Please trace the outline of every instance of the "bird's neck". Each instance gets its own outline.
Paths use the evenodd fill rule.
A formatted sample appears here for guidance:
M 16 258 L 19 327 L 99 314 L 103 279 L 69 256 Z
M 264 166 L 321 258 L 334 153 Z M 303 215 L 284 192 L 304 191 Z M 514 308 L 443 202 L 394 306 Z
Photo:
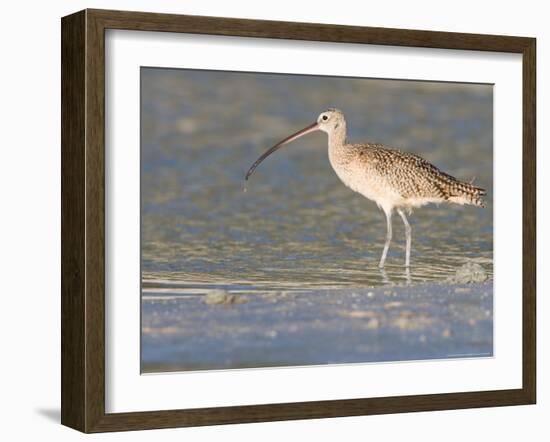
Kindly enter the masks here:
M 340 125 L 335 129 L 328 134 L 328 138 L 329 148 L 332 150 L 337 150 L 341 148 L 345 145 L 346 141 L 346 127 L 345 123 L 340 123 Z

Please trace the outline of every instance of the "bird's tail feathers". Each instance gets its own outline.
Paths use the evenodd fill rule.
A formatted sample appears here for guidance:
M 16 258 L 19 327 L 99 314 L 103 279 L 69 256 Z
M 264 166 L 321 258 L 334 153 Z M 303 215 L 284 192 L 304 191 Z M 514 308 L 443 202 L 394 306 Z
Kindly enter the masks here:
M 482 196 L 486 195 L 486 190 L 482 188 L 469 183 L 462 182 L 457 180 L 454 184 L 449 190 L 449 195 L 448 193 L 447 199 L 453 203 L 473 205 L 479 207 L 486 207 Z

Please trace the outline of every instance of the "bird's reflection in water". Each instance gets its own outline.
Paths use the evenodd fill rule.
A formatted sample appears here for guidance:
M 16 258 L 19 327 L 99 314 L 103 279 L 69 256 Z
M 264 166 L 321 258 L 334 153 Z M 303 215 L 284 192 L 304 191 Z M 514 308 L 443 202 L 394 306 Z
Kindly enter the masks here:
M 379 266 L 379 270 L 382 277 L 382 281 L 384 285 L 388 285 L 392 282 L 391 281 L 388 276 L 387 272 L 384 267 L 380 268 Z
M 411 275 L 410 267 L 406 267 L 405 270 L 405 277 L 406 283 L 407 285 L 411 285 L 412 280 Z
M 392 281 L 388 275 L 388 274 L 385 268 L 379 268 L 380 273 L 382 278 L 382 281 L 384 285 L 392 285 Z M 405 267 L 404 273 L 403 274 L 405 281 L 406 285 L 411 285 L 412 281 L 412 279 L 410 267 Z

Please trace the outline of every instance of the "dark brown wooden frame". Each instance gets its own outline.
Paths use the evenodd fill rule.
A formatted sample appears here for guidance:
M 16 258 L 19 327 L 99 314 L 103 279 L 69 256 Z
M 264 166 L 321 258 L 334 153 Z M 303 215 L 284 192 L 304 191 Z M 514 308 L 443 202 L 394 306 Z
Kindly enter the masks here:
M 314 24 L 99 10 L 84 10 L 62 19 L 62 331 L 62 397 L 61 420 L 63 424 L 85 432 L 97 432 L 315 418 L 528 404 L 536 403 L 536 247 L 536 42 L 534 38 Z M 105 413 L 105 279 L 104 262 L 105 240 L 105 117 L 105 29 L 118 29 L 353 43 L 518 53 L 523 55 L 523 385 L 520 389 L 292 403 L 110 414 Z

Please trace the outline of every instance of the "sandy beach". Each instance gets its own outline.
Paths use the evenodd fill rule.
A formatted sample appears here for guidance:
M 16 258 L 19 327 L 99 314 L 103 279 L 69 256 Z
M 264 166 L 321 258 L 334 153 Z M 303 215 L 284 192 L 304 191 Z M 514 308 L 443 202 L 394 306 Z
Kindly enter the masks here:
M 314 365 L 336 363 L 380 362 L 446 358 L 491 357 L 493 349 L 493 310 L 492 281 L 482 283 L 464 284 L 433 283 L 411 286 L 352 289 L 247 292 L 246 288 L 228 290 L 198 286 L 194 287 L 145 289 L 142 298 L 142 372 Z

